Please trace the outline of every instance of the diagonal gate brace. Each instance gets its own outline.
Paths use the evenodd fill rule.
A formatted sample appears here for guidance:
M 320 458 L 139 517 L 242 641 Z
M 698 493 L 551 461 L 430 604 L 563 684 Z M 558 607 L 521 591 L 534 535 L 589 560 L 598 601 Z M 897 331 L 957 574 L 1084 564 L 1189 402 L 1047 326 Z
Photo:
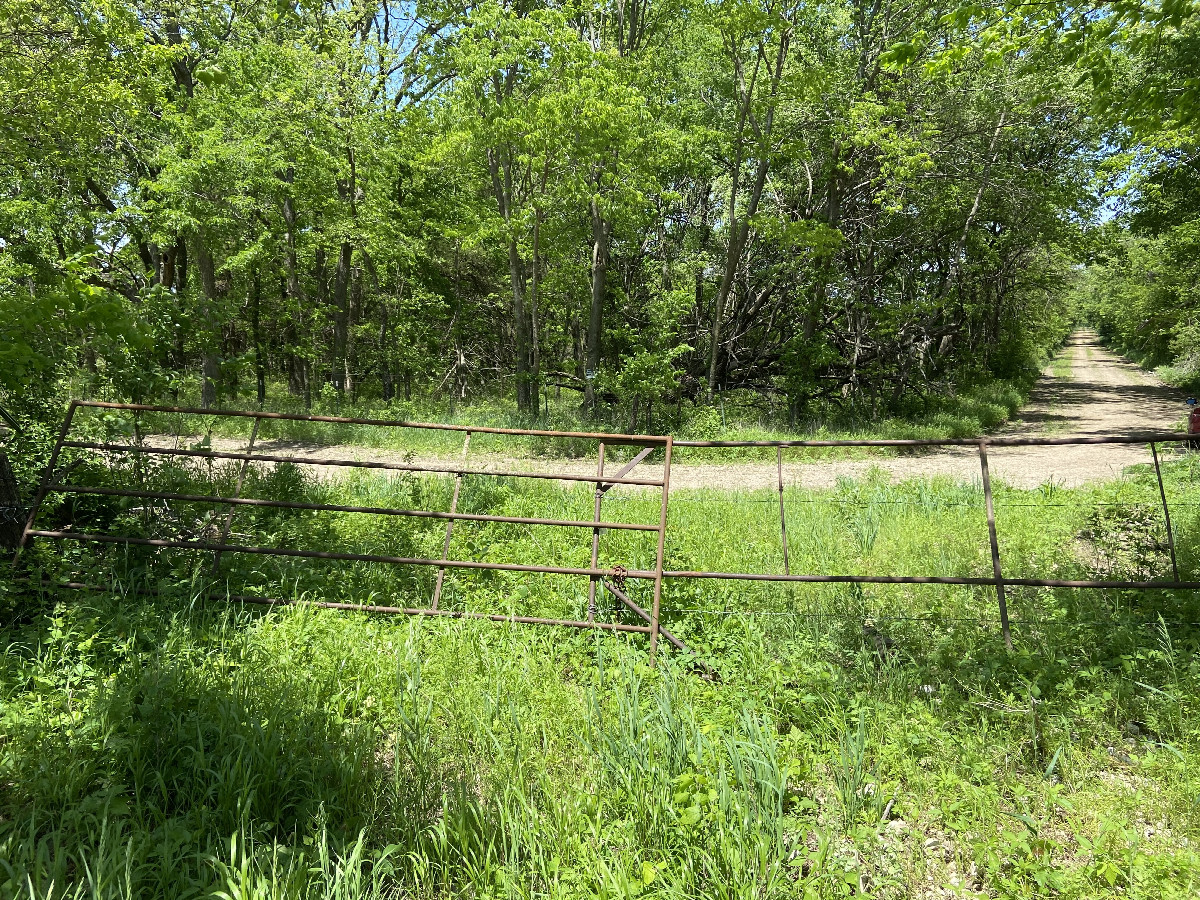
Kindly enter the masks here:
M 668 630 L 659 623 L 659 634 L 677 649 L 693 658 L 695 662 L 707 671 L 711 676 L 718 676 L 717 672 L 704 660 Z M 651 614 L 635 602 L 623 591 L 607 580 L 602 581 L 604 588 L 628 608 L 648 623 L 652 622 Z
M 617 472 L 613 479 L 619 479 L 623 478 L 630 472 L 656 448 L 653 446 L 648 446 L 641 451 L 629 462 Z M 602 495 L 618 483 L 617 481 L 601 483 L 597 488 L 597 493 Z M 604 474 L 601 471 L 597 474 Z

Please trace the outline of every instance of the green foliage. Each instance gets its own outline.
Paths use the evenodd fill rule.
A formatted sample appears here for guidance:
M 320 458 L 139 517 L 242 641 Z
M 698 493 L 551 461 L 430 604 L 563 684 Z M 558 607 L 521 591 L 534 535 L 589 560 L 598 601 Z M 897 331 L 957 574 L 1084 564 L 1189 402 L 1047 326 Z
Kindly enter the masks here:
M 1074 292 L 1080 316 L 1093 324 L 1113 344 L 1149 366 L 1164 366 L 1163 374 L 1176 383 L 1193 386 L 1200 375 L 1200 317 L 1200 297 L 1197 293 L 1197 253 L 1200 249 L 1200 219 L 1176 225 L 1160 237 L 1125 238 L 1116 243 L 1108 259 L 1090 267 L 1080 277 Z
M 600 373 L 585 414 L 597 421 L 662 431 L 668 408 L 722 391 L 753 390 L 788 420 L 887 417 L 995 377 L 1010 379 L 1056 342 L 1071 249 L 1095 199 L 1089 164 L 1104 147 L 1065 51 L 1030 42 L 1041 30 L 1010 20 L 1003 35 L 974 25 L 993 9 L 914 9 L 897 32 L 886 8 L 863 19 L 848 5 L 729 1 L 698 12 L 673 3 L 638 12 L 492 3 L 460 9 L 252 5 L 228 12 L 206 4 L 179 10 L 104 0 L 72 5 L 7 0 L 13 51 L 0 56 L 6 127 L 0 131 L 0 347 L 6 400 L 26 391 L 167 400 L 196 385 L 197 402 L 313 406 L 327 387 L 335 405 L 398 401 L 450 407 L 515 397 L 518 420 L 559 415 L 546 394 L 586 390 L 586 369 Z
M 147 348 L 148 338 L 129 306 L 106 289 L 87 283 L 82 275 L 90 269 L 88 257 L 77 257 L 64 263 L 61 271 L 50 273 L 30 290 L 17 289 L 0 294 L 0 387 L 11 396 L 43 394 L 57 377 L 61 377 L 72 352 L 85 348 L 96 357 L 104 358 L 112 370 L 105 372 L 106 378 L 119 382 L 126 377 L 126 368 Z
M 714 683 L 668 652 L 657 670 L 646 667 L 643 640 L 464 620 L 400 619 L 300 607 L 265 610 L 202 598 L 212 559 L 169 553 L 49 554 L 35 545 L 46 575 L 110 580 L 110 588 L 85 594 L 6 582 L 0 718 L 0 882 L 6 895 L 133 897 L 655 896 L 772 897 L 914 896 L 932 881 L 1005 897 L 1188 896 L 1196 889 L 1197 645 L 1195 598 L 1185 592 L 1095 593 L 1012 587 L 1017 653 L 1003 652 L 988 590 L 951 586 L 670 584 L 662 602 L 668 624 L 722 673 Z M 807 571 L 984 572 L 990 568 L 980 489 L 964 484 L 870 479 L 787 496 L 793 567 Z M 1106 552 L 1108 536 L 1157 528 L 1119 512 L 1154 503 L 1158 486 L 1148 470 L 1113 483 L 1072 490 L 996 492 L 1002 547 L 1009 575 L 1130 577 L 1136 564 Z M 682 492 L 672 510 L 670 564 L 772 570 L 779 566 L 777 502 L 771 493 Z M 233 591 L 424 604 L 429 578 L 339 563 L 331 575 L 225 555 L 221 575 Z M 326 548 L 395 546 L 439 553 L 441 532 L 414 520 L 380 537 L 376 523 L 241 509 L 233 527 L 255 539 Z M 452 572 L 442 601 L 451 607 L 578 615 L 581 585 L 558 579 Z M 317 485 L 286 469 L 251 475 L 253 495 L 406 505 L 443 502 L 445 486 L 371 478 Z M 536 551 L 572 564 L 587 555 L 586 539 L 541 529 L 460 523 L 451 553 L 523 561 Z M 483 478 L 464 486 L 463 509 L 586 517 L 591 495 L 546 484 L 517 489 Z M 73 510 L 73 519 L 160 534 L 202 531 L 204 511 L 179 504 L 151 516 L 120 504 Z M 1195 457 L 1166 463 L 1185 578 L 1197 571 Z M 229 490 L 235 470 L 185 471 L 165 468 L 153 474 L 164 486 Z M 602 565 L 643 559 L 637 539 L 611 532 L 602 541 Z M 611 494 L 612 514 L 636 520 L 657 514 L 654 498 Z M 712 541 L 713 518 L 740 541 Z M 155 598 L 126 591 L 149 583 L 162 589 Z M 106 477 L 101 469 L 75 471 L 85 481 Z

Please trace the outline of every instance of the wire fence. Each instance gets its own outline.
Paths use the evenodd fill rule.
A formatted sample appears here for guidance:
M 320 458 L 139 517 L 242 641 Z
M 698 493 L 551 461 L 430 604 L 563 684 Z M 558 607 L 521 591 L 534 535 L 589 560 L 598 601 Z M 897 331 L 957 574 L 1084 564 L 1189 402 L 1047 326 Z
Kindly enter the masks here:
M 38 495 L 25 522 L 20 547 L 34 538 L 213 552 L 216 572 L 222 553 L 407 566 L 433 566 L 438 574 L 432 606 L 415 608 L 328 604 L 335 607 L 418 614 L 453 614 L 437 606 L 446 570 L 493 570 L 540 575 L 582 576 L 590 580 L 587 619 L 576 621 L 480 614 L 491 619 L 641 631 L 651 634 L 651 648 L 662 629 L 659 620 L 661 585 L 685 581 L 876 585 L 954 585 L 995 589 L 1002 634 L 1012 647 L 1006 591 L 1014 587 L 1196 590 L 1200 582 L 1182 581 L 1156 444 L 1190 440 L 1186 435 L 1171 433 L 1044 438 L 731 442 L 678 442 L 682 446 L 722 449 L 768 447 L 777 450 L 777 477 L 772 496 L 670 494 L 672 437 L 551 431 L 263 412 L 193 409 L 77 400 L 63 424 Z M 1173 577 L 1136 580 L 1015 577 L 1003 568 L 995 509 L 1080 508 L 1080 504 L 1052 500 L 1016 501 L 992 490 L 987 452 L 1002 447 L 1087 445 L 1147 444 L 1151 451 Z M 794 572 L 789 555 L 788 511 L 826 504 L 844 508 L 968 509 L 983 512 L 980 525 L 986 525 L 991 574 L 894 575 L 862 573 Z M 926 449 L 946 446 L 973 449 L 980 462 L 979 482 L 965 489 L 979 496 L 966 499 L 882 496 L 795 496 L 803 488 L 784 482 L 783 450 L 804 447 L 877 447 Z M 437 558 L 395 554 L 311 550 L 230 543 L 230 525 L 236 508 L 258 506 L 299 511 L 440 518 L 447 521 L 443 551 Z M 246 498 L 241 495 L 247 468 L 252 462 L 427 473 L 454 477 L 454 494 L 448 511 Z M 671 569 L 665 562 L 669 507 L 671 503 L 692 505 L 769 504 L 778 507 L 778 540 L 783 572 L 723 571 L 715 568 Z M 65 491 L 224 505 L 229 507 L 219 539 L 170 539 L 35 528 L 38 510 L 48 493 Z M 430 463 L 337 459 L 264 452 L 254 449 L 260 423 L 275 420 L 456 432 L 465 436 L 461 461 Z M 236 488 L 230 496 L 204 496 L 148 490 L 63 484 L 56 460 L 65 447 L 111 460 L 119 455 L 176 457 L 202 461 L 225 460 L 239 465 Z M 66 439 L 76 409 L 244 418 L 253 423 L 246 449 L 240 452 Z M 512 524 L 591 529 L 590 565 L 556 566 L 536 556 L 516 562 L 452 558 L 449 551 L 455 522 Z M 538 518 L 462 512 L 457 507 L 465 475 L 591 483 L 595 493 L 593 516 L 588 519 Z M 468 466 L 465 461 L 472 434 L 587 440 L 598 446 L 598 464 L 594 476 L 576 472 L 496 470 Z M 654 569 L 607 570 L 599 565 L 600 538 L 606 531 L 652 530 L 658 545 Z M 646 503 L 645 497 L 607 497 L 610 488 L 625 484 L 661 490 L 657 525 L 609 521 L 601 518 L 603 502 Z M 618 579 L 623 604 L 649 624 L 638 626 L 595 623 L 596 593 L 605 577 Z M 819 615 L 793 611 L 681 607 L 670 611 L 728 615 L 796 616 Z M 605 447 L 617 445 L 644 448 L 617 473 L 605 473 Z M 653 582 L 653 609 L 643 609 L 622 589 L 625 577 Z M 629 477 L 629 473 L 655 449 L 666 451 L 661 477 Z M 1090 498 L 1083 508 L 1150 507 L 1156 499 L 1148 494 L 1127 500 Z M 747 536 L 722 533 L 720 521 L 714 523 L 716 543 Z M 938 617 L 888 617 L 914 621 L 936 621 Z M 1176 507 L 1195 508 L 1200 501 L 1176 501 Z M 876 540 L 864 532 L 863 542 Z

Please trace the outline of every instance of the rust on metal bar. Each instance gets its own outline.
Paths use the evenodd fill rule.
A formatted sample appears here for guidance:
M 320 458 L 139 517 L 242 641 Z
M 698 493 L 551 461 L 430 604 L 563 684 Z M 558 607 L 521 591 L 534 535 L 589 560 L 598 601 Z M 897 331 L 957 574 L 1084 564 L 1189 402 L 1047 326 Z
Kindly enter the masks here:
M 982 482 L 984 491 L 986 515 L 989 534 L 990 550 L 1003 638 L 1007 649 L 1011 652 L 1013 647 L 1006 600 L 1004 582 L 1002 575 L 1001 565 L 987 453 L 987 441 L 980 441 L 977 446 L 980 460 Z
M 589 581 L 587 608 L 587 621 L 593 621 L 595 616 L 597 576 L 592 576 Z M 603 482 L 597 482 L 594 498 L 594 505 L 593 524 L 601 521 L 602 500 L 607 487 Z M 593 569 L 597 569 L 599 547 L 600 529 L 594 524 L 592 530 L 590 565 Z M 602 476 L 605 462 L 606 445 L 602 440 L 598 446 L 597 476 Z
M 1155 442 L 1151 442 L 1150 446 L 1164 515 L 1168 544 L 1174 577 L 1177 583 L 1180 579 L 1179 571 L 1177 563 L 1175 543 L 1167 499 L 1165 493 L 1165 489 Z
M 629 444 L 644 446 L 648 443 L 665 444 L 669 436 L 645 435 L 631 435 L 616 433 L 516 429 L 476 426 L 467 426 L 395 420 L 250 411 L 226 410 L 96 401 L 73 401 L 80 407 L 166 413 L 247 418 L 416 429 L 467 432 L 499 435 L 604 440 L 611 444 Z
M 729 448 L 736 446 L 894 446 L 918 448 L 918 446 L 978 446 L 979 438 L 861 438 L 850 440 L 676 440 L 675 446 L 725 446 Z M 1129 434 L 1082 434 L 1078 437 L 1068 438 L 1037 438 L 1001 437 L 987 438 L 990 446 L 1060 446 L 1076 444 L 1147 444 L 1155 440 L 1161 444 L 1191 439 L 1185 433 L 1174 431 L 1148 431 Z
M 72 400 L 69 406 L 58 434 L 36 495 L 28 514 L 12 560 L 15 565 L 33 531 L 34 523 L 51 485 L 55 479 L 57 462 L 77 408 L 81 405 L 78 401 Z
M 652 622 L 652 615 L 635 602 L 624 592 L 605 579 L 602 584 L 606 590 L 624 604 L 629 609 L 648 623 Z M 678 649 L 695 657 L 709 672 L 714 672 L 711 667 L 692 651 L 681 641 L 668 630 L 660 625 L 659 632 L 661 636 Z
M 66 531 L 31 530 L 29 536 L 63 540 L 211 551 L 216 550 L 227 552 L 344 561 L 372 562 L 405 565 L 424 565 L 471 569 L 582 576 L 603 575 L 608 573 L 598 569 L 546 566 L 491 562 L 398 557 L 382 555 L 324 551 L 314 551 L 289 548 L 217 544 L 212 542 L 156 539 Z M 641 579 L 656 579 L 656 571 L 630 570 L 626 576 Z
M 782 447 L 777 447 L 777 456 L 778 485 L 782 549 L 785 574 L 790 574 L 786 520 L 784 498 L 784 488 L 782 468 Z
M 243 460 L 297 464 L 455 475 L 475 475 L 587 482 L 595 483 L 600 479 L 596 476 L 564 473 L 528 472 L 517 471 L 456 468 L 384 462 L 286 456 L 282 455 L 222 451 L 161 448 L 145 446 L 105 444 L 77 441 L 66 441 L 62 446 L 104 452 L 143 453 L 211 459 Z M 618 478 L 609 475 L 605 480 L 614 483 L 658 487 L 662 485 L 661 481 L 650 479 Z
M 235 512 L 237 508 L 236 504 L 230 504 L 220 534 L 219 543 L 227 543 Z M 233 496 L 235 500 L 240 498 L 246 473 L 249 466 L 249 460 L 243 460 L 240 467 Z M 257 436 L 260 420 L 254 419 L 251 432 L 246 448 L 246 453 L 252 453 Z M 221 555 L 221 551 L 214 551 L 213 574 L 216 575 L 219 570 Z
M 650 629 L 650 645 L 649 650 L 650 664 L 654 665 L 660 626 L 659 621 L 663 576 L 665 539 L 668 516 L 670 470 L 673 450 L 673 439 L 668 437 L 665 449 L 659 523 Z
M 634 626 L 595 621 L 594 608 L 586 622 L 526 616 L 463 612 L 439 609 L 446 569 L 454 568 L 588 577 L 591 584 L 604 573 L 598 567 L 598 547 L 594 548 L 590 568 L 483 562 L 448 558 L 454 525 L 458 520 L 591 528 L 595 538 L 605 526 L 620 530 L 658 532 L 660 552 L 655 571 L 629 571 L 626 577 L 654 579 L 661 590 L 662 550 L 664 538 L 666 493 L 664 480 L 624 477 L 659 444 L 670 446 L 670 438 L 652 436 L 488 428 L 327 416 L 295 415 L 97 402 L 73 402 L 71 415 L 78 406 L 130 410 L 137 417 L 144 411 L 173 414 L 177 423 L 183 415 L 220 415 L 252 419 L 251 437 L 243 453 L 195 449 L 165 448 L 147 446 L 139 439 L 132 445 L 67 440 L 71 423 L 69 413 L 55 448 L 55 457 L 65 447 L 111 453 L 152 454 L 195 459 L 225 459 L 240 462 L 235 491 L 229 497 L 61 484 L 51 465 L 42 484 L 42 501 L 49 490 L 227 505 L 219 541 L 150 538 L 34 529 L 36 513 L 29 519 L 26 537 L 214 552 L 214 572 L 224 552 L 357 562 L 437 566 L 439 574 L 429 609 L 423 609 L 316 602 L 312 604 L 331 608 L 448 616 L 645 633 L 651 635 L 652 649 L 657 639 L 657 608 L 651 624 Z M 277 419 L 393 427 L 415 427 L 464 433 L 464 460 L 474 433 L 596 439 L 601 445 L 601 460 L 595 477 L 563 473 L 507 471 L 352 460 L 311 458 L 254 452 L 263 419 Z M 427 517 L 446 521 L 446 533 L 440 560 L 383 555 L 228 544 L 232 520 L 239 505 L 305 510 Z M 334 466 L 454 475 L 454 491 L 448 512 L 270 500 L 241 497 L 249 466 L 252 462 Z M 534 478 L 592 483 L 596 488 L 596 513 L 590 521 L 458 513 L 458 506 L 464 474 L 498 477 Z M 663 508 L 658 525 L 603 522 L 600 517 L 600 497 L 618 483 L 663 488 Z M 604 476 L 604 443 L 641 445 L 641 451 L 617 475 Z M 277 602 L 247 597 L 245 602 Z
M 991 586 L 995 584 L 995 578 L 980 576 L 892 576 L 752 573 L 689 570 L 665 570 L 662 575 L 666 579 L 704 579 L 796 583 L 864 583 L 887 584 L 937 584 Z
M 663 579 L 680 578 L 797 583 L 930 584 L 980 586 L 994 586 L 996 580 L 986 577 L 813 575 L 792 575 L 673 570 L 664 570 Z M 1200 581 L 1169 582 L 1162 581 L 1068 580 L 1054 579 L 1004 578 L 1006 586 L 1050 587 L 1078 589 L 1165 590 L 1200 590 Z M 626 573 L 626 577 L 650 578 L 654 573 L 637 571 Z M 54 533 L 33 531 L 30 536 L 54 536 L 61 533 Z M 581 570 L 557 574 L 590 574 L 589 570 Z M 430 560 L 435 566 L 440 561 Z M 605 571 L 600 575 L 611 575 Z
M 459 473 L 455 475 L 453 491 L 449 512 L 450 516 L 447 520 L 442 556 L 443 561 L 448 558 L 454 523 L 453 515 L 457 512 L 457 505 L 463 476 Z M 445 567 L 439 567 L 436 578 L 431 607 L 436 610 L 439 605 L 445 574 Z M 464 460 L 468 453 L 471 437 L 471 432 L 467 430 L 461 455 Z
M 212 551 L 215 565 L 223 552 L 356 562 L 437 566 L 438 574 L 430 609 L 393 607 L 311 601 L 311 605 L 340 609 L 458 617 L 648 633 L 651 662 L 655 659 L 659 634 L 679 649 L 687 649 L 660 623 L 663 579 L 680 578 L 797 583 L 939 584 L 995 587 L 1006 646 L 1012 648 L 1005 590 L 1007 586 L 1121 589 L 1200 589 L 1200 582 L 1180 582 L 1171 523 L 1156 443 L 1190 440 L 1188 435 L 1172 432 L 1054 438 L 1004 438 L 925 440 L 674 441 L 672 437 L 453 426 L 385 420 L 72 401 L 17 549 L 34 538 Z M 993 568 L 991 577 L 834 575 L 791 574 L 782 465 L 783 448 L 840 446 L 911 448 L 949 446 L 975 447 L 980 455 Z M 1005 578 L 1002 573 L 988 461 L 988 447 L 1089 445 L 1150 443 L 1168 534 L 1174 581 L 1099 581 Z M 775 447 L 784 574 L 666 570 L 664 562 L 673 447 Z M 465 467 L 300 457 L 253 452 L 260 424 L 265 419 L 440 430 L 464 433 L 463 463 L 474 433 L 593 439 L 600 444 L 595 476 L 545 472 L 493 471 Z M 446 521 L 446 532 L 440 559 L 227 544 L 232 519 L 238 506 L 421 517 Z M 456 483 L 448 512 L 254 499 L 241 496 L 250 462 L 335 466 L 453 475 Z M 37 514 L 49 493 L 58 491 L 226 505 L 225 525 L 219 542 L 157 539 L 34 529 Z M 55 471 L 63 448 L 241 461 L 236 488 L 230 497 L 61 484 L 67 474 Z M 488 570 L 589 577 L 588 621 L 442 610 L 440 603 L 446 569 Z M 244 453 L 147 447 L 139 439 L 134 446 L 67 441 L 74 413 L 79 406 L 177 414 L 218 415 L 253 419 L 252 435 Z M 584 528 L 592 530 L 591 561 L 587 568 L 449 559 L 454 523 L 459 520 Z M 596 491 L 592 521 L 458 513 L 463 478 L 465 474 L 592 483 Z M 654 569 L 626 572 L 627 577 L 653 580 L 653 604 L 648 611 L 632 601 L 624 590 L 603 579 L 609 572 L 599 568 L 599 537 L 605 528 L 656 532 L 658 536 Z M 658 488 L 662 491 L 658 525 L 602 522 L 602 496 L 618 483 Z M 599 583 L 648 624 L 631 626 L 595 621 L 595 593 Z M 610 444 L 640 445 L 639 453 L 614 475 L 604 475 L 606 447 Z M 626 476 L 659 445 L 664 447 L 665 457 L 661 480 Z M 246 597 L 243 602 L 280 604 L 298 602 Z
M 676 447 L 711 448 L 782 447 L 788 448 L 811 447 L 884 447 L 910 448 L 949 446 L 976 447 L 979 438 L 942 439 L 873 439 L 821 440 L 725 441 L 681 440 L 673 442 Z M 1033 437 L 990 437 L 986 439 L 992 447 L 1044 446 L 1149 443 L 1153 441 L 1164 443 L 1190 440 L 1195 437 L 1181 432 L 1143 432 L 1126 435 L 1087 435 L 1059 438 Z
M 239 498 L 165 492 L 155 492 L 113 488 L 54 484 L 47 493 L 61 492 L 118 496 L 157 500 L 274 508 L 438 519 L 586 528 L 592 528 L 596 523 L 584 520 L 571 520 L 449 512 L 428 510 L 414 510 L 386 507 L 306 503 L 295 501 L 282 501 L 252 498 Z M 601 522 L 599 527 L 607 529 L 657 532 L 658 525 L 633 523 Z
M 512 615 L 482 613 L 466 611 L 428 608 L 406 608 L 331 602 L 327 601 L 281 600 L 248 596 L 231 596 L 227 599 L 238 602 L 271 605 L 300 605 L 360 612 L 487 620 L 498 622 L 563 626 L 584 629 L 592 628 L 620 632 L 649 633 L 650 627 L 616 623 L 594 622 Z

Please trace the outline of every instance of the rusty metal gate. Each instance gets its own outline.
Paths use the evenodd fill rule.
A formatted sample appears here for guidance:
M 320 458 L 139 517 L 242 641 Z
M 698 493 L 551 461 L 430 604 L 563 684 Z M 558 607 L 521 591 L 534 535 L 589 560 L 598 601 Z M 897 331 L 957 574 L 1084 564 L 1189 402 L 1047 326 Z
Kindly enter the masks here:
M 632 435 L 448 425 L 387 420 L 261 412 L 216 410 L 75 400 L 69 406 L 37 494 L 27 517 L 14 561 L 31 538 L 186 549 L 212 552 L 214 574 L 224 553 L 234 553 L 438 568 L 431 603 L 426 607 L 398 607 L 313 601 L 309 605 L 385 613 L 484 619 L 648 634 L 651 656 L 655 654 L 660 636 L 682 650 L 684 645 L 660 624 L 664 548 L 673 439 L 669 436 Z M 438 519 L 446 521 L 442 555 L 436 559 L 298 549 L 228 543 L 235 510 L 248 506 L 313 511 Z M 436 510 L 308 503 L 241 497 L 247 469 L 254 462 L 407 472 L 454 476 L 453 493 L 449 510 Z M 225 505 L 229 507 L 216 540 L 176 540 L 34 528 L 41 507 L 49 493 L 88 494 Z M 308 457 L 258 452 L 255 446 L 261 421 L 280 420 L 462 433 L 461 463 L 441 465 Z M 588 610 L 584 620 L 557 619 L 444 609 L 440 603 L 446 569 L 494 570 L 585 577 L 589 579 Z M 144 454 L 169 457 L 240 462 L 235 492 L 230 496 L 187 494 L 64 483 L 57 463 L 64 448 L 107 454 Z M 81 408 L 147 413 L 247 418 L 253 421 L 247 446 L 240 452 L 151 446 L 140 440 L 127 444 L 68 439 L 76 413 Z M 456 521 L 494 522 L 591 530 L 591 565 L 585 568 L 450 558 L 449 552 Z M 462 513 L 458 509 L 464 475 L 475 475 L 595 483 L 594 513 L 591 521 Z M 466 466 L 472 436 L 482 434 L 518 436 L 536 439 L 568 438 L 597 444 L 597 467 L 594 476 L 568 472 L 500 470 Z M 654 569 L 598 569 L 599 540 L 604 530 L 652 531 L 657 537 Z M 657 525 L 602 521 L 602 501 L 609 490 L 622 484 L 656 488 L 662 493 Z M 601 585 L 645 622 L 641 626 L 596 619 L 596 589 Z M 638 446 L 642 450 L 614 474 L 604 472 L 607 446 Z M 653 599 L 649 610 L 634 602 L 622 586 L 626 578 L 652 581 Z M 664 452 L 662 478 L 632 478 L 630 474 L 653 450 Z M 285 604 L 292 601 L 240 595 L 231 599 L 254 603 Z
M 69 407 L 21 536 L 17 554 L 32 538 L 187 549 L 212 552 L 214 574 L 224 553 L 234 553 L 435 567 L 438 573 L 428 607 L 402 607 L 311 601 L 310 605 L 385 613 L 473 618 L 648 634 L 652 659 L 660 637 L 688 652 L 683 643 L 660 624 L 662 588 L 665 579 L 705 579 L 789 583 L 930 584 L 985 586 L 994 587 L 1005 645 L 1012 646 L 1005 588 L 1012 586 L 1111 589 L 1200 589 L 1200 581 L 1181 581 L 1157 444 L 1187 441 L 1189 436 L 1174 432 L 1072 437 L 998 437 L 979 439 L 909 440 L 679 441 L 667 436 L 548 431 L 262 412 L 215 410 L 75 400 Z M 793 574 L 788 557 L 787 517 L 784 501 L 783 454 L 786 449 L 807 447 L 974 448 L 979 459 L 992 566 L 992 577 Z M 1151 450 L 1170 550 L 1173 579 L 1157 581 L 1076 580 L 1004 577 L 999 547 L 988 456 L 989 448 L 1081 445 L 1085 444 L 1147 444 Z M 673 448 L 772 448 L 776 450 L 783 569 L 781 573 L 673 570 L 664 567 Z M 228 543 L 235 510 L 245 506 L 437 519 L 447 522 L 442 552 L 438 558 L 331 552 Z M 449 510 L 437 510 L 306 503 L 241 497 L 247 467 L 254 461 L 436 474 L 455 478 Z M 279 420 L 463 433 L 460 462 L 452 466 L 308 457 L 258 452 L 254 447 L 261 421 Z M 172 540 L 35 528 L 38 512 L 51 492 L 123 496 L 158 501 L 200 502 L 229 506 L 216 540 Z M 144 454 L 241 462 L 235 488 L 231 496 L 195 495 L 64 483 L 57 463 L 64 448 L 111 454 Z M 580 577 L 589 579 L 587 614 L 581 621 L 445 609 L 439 605 L 447 569 L 495 570 Z M 238 452 L 151 446 L 139 440 L 130 445 L 67 439 L 76 413 L 81 408 L 182 415 L 251 418 L 251 433 L 244 450 Z M 501 563 L 450 557 L 451 538 L 456 521 L 494 522 L 591 530 L 590 566 L 566 567 L 532 563 Z M 521 517 L 459 512 L 459 503 L 464 474 L 593 483 L 595 488 L 592 520 Z M 466 463 L 473 433 L 516 436 L 541 440 L 567 437 L 597 444 L 596 474 L 469 468 Z M 657 544 L 653 569 L 598 568 L 599 540 L 605 529 L 655 532 Z M 602 506 L 607 491 L 622 484 L 661 491 L 658 524 L 640 524 L 602 520 Z M 597 620 L 597 589 L 603 588 L 643 621 L 642 626 Z M 641 447 L 640 451 L 616 473 L 604 472 L 607 446 Z M 625 578 L 652 581 L 653 599 L 649 610 L 635 602 L 624 587 Z M 663 450 L 662 478 L 631 478 L 630 473 L 655 450 Z M 277 604 L 294 602 L 253 596 L 234 596 L 243 602 Z

